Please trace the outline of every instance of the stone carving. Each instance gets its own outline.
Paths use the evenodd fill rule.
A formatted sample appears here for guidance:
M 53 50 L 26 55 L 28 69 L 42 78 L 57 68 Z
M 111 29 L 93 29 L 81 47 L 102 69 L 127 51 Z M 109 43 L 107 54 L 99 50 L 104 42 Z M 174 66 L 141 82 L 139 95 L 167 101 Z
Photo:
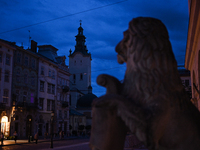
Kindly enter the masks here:
M 124 37 L 120 43 L 116 46 L 117 58 L 118 62 L 121 64 L 125 62 L 127 67 L 124 79 L 122 83 L 115 78 L 106 74 L 100 75 L 97 79 L 98 84 L 107 88 L 106 94 L 96 99 L 93 103 L 93 113 L 92 128 L 90 142 L 90 146 L 92 150 L 122 150 L 127 130 L 131 132 L 150 150 L 195 150 L 200 149 L 200 113 L 196 107 L 191 102 L 181 82 L 177 68 L 177 64 L 171 46 L 167 30 L 163 23 L 157 19 L 146 17 L 138 17 L 130 21 L 128 30 L 124 32 Z

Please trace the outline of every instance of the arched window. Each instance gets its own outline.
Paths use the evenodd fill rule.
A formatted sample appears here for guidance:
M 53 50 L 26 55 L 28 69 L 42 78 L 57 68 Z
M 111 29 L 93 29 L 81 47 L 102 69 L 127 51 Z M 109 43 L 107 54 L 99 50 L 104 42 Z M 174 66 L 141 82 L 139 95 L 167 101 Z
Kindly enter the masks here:
M 25 72 L 24 77 L 24 83 L 27 84 L 28 82 L 28 74 L 29 73 Z
M 31 76 L 31 85 L 34 86 L 35 86 L 35 75 L 33 73 Z
M 80 76 L 80 80 L 83 80 L 83 74 L 81 72 Z
M 73 74 L 73 80 L 75 84 L 76 82 L 76 76 L 77 75 Z

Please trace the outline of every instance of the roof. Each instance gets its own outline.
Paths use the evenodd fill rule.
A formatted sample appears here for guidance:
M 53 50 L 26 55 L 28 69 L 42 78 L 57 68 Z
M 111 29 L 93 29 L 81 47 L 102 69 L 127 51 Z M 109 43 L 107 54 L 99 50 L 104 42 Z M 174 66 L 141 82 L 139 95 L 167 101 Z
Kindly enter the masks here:
M 39 48 L 45 50 L 50 50 L 46 48 L 49 48 L 57 51 L 58 49 L 51 45 L 38 45 L 40 46 L 36 46 Z M 43 49 L 43 48 L 44 48 L 45 49 Z
M 190 71 L 185 69 L 178 69 L 179 75 L 182 76 L 190 76 Z
M 97 98 L 97 96 L 92 93 L 89 93 L 81 97 L 77 100 L 77 104 L 76 107 L 79 108 L 91 108 L 92 107 L 92 103 L 95 98 Z
M 12 42 L 1 39 L 0 38 L 0 41 L 2 44 L 6 44 L 13 48 L 13 49 L 16 48 L 16 42 Z
M 70 109 L 69 114 L 70 115 L 82 116 L 86 116 L 83 114 L 78 112 L 73 109 Z

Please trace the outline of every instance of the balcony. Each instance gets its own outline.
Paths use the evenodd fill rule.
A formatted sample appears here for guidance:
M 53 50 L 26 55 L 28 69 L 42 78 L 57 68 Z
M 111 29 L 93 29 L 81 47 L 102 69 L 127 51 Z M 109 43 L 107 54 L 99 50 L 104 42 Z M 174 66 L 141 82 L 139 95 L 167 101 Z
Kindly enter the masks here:
M 23 107 L 29 109 L 38 109 L 38 107 L 36 103 L 32 103 L 22 102 L 17 102 L 15 106 L 18 107 Z
M 61 103 L 63 108 L 69 107 L 69 106 L 68 102 L 62 101 Z
M 62 91 L 63 93 L 67 93 L 69 90 L 69 86 L 62 86 Z

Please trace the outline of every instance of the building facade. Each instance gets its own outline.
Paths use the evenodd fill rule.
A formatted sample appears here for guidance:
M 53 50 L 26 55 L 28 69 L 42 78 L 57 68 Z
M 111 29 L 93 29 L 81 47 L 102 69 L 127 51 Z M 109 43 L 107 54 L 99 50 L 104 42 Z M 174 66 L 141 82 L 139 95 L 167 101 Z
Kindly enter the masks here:
M 85 133 L 86 131 L 86 127 L 90 126 L 91 128 L 91 118 L 92 120 L 91 112 L 92 106 L 91 106 L 93 99 L 97 97 L 97 96 L 92 93 L 91 78 L 91 53 L 89 53 L 85 44 L 85 40 L 86 38 L 83 33 L 83 29 L 80 22 L 80 26 L 78 29 L 78 34 L 74 37 L 76 37 L 76 42 L 75 49 L 72 53 L 72 51 L 70 48 L 69 61 L 69 71 L 71 75 L 70 78 L 70 113 L 70 125 L 72 129 L 71 133 L 74 132 L 78 132 L 78 134 Z M 79 130 L 83 128 L 85 129 L 83 130 Z
M 191 81 L 192 97 L 192 101 L 198 108 L 200 111 L 200 29 L 200 1 L 198 0 L 188 0 L 189 12 L 189 23 L 188 30 L 187 43 L 185 59 L 185 68 L 189 70 L 190 70 L 191 76 Z
M 12 98 L 11 100 L 12 95 L 11 91 L 12 87 L 12 83 L 13 65 L 13 56 L 16 49 L 15 44 L 16 43 L 7 42 L 9 41 L 0 40 L 0 131 L 4 133 L 5 137 L 6 136 L 10 135 L 10 125 L 13 113 L 11 110 L 12 102 Z
M 13 114 L 11 126 L 11 134 L 12 136 L 15 131 L 17 132 L 19 137 L 27 137 L 34 134 L 37 130 L 37 125 L 36 127 L 38 115 L 37 108 L 38 102 L 37 98 L 38 92 L 38 57 L 36 53 L 36 49 L 30 49 L 26 50 L 21 47 L 17 47 L 15 52 L 14 55 L 13 75 L 12 92 L 12 96 L 13 104 L 12 106 L 13 110 Z
M 61 129 L 66 135 L 69 131 L 69 75 L 69 69 L 65 62 L 66 57 L 57 55 L 58 49 L 50 45 L 45 45 L 37 46 L 36 42 L 32 40 L 31 43 L 31 49 L 26 50 L 22 47 L 18 46 L 14 43 L 2 40 L 0 40 L 0 72 L 1 70 L 0 82 L 1 86 L 0 91 L 1 96 L 0 103 L 0 113 L 1 131 L 7 136 L 12 136 L 15 131 L 17 132 L 19 138 L 28 138 L 38 132 L 39 136 L 50 135 L 51 129 L 53 129 L 54 134 L 58 133 Z M 52 114 L 54 114 L 54 121 L 51 123 Z M 51 128 L 52 123 L 54 128 Z M 37 47 L 39 48 L 37 53 Z
M 39 47 L 38 54 L 42 56 L 40 59 L 39 64 L 39 87 L 40 91 L 38 95 L 40 108 L 41 118 L 42 124 L 41 122 L 41 127 L 46 130 L 41 130 L 39 135 L 44 135 L 44 133 L 50 133 L 50 121 L 52 110 L 55 114 L 54 119 L 54 133 L 58 133 L 63 130 L 66 135 L 69 131 L 69 78 L 70 74 L 69 73 L 69 69 L 65 62 L 66 57 L 64 56 L 58 56 L 57 53 L 58 49 L 54 47 L 51 45 L 40 45 L 42 46 L 37 46 Z
M 69 77 L 70 77 L 68 65 L 67 67 L 65 64 L 66 57 L 64 56 L 60 57 L 56 57 L 58 64 L 59 62 L 58 67 L 57 89 L 57 124 L 59 132 L 62 131 L 66 134 L 69 135 L 69 99 L 70 95 L 69 88 Z
M 178 69 L 179 74 L 183 85 L 184 85 L 185 89 L 188 94 L 189 98 L 192 99 L 191 84 L 191 80 L 190 71 L 185 69 Z

